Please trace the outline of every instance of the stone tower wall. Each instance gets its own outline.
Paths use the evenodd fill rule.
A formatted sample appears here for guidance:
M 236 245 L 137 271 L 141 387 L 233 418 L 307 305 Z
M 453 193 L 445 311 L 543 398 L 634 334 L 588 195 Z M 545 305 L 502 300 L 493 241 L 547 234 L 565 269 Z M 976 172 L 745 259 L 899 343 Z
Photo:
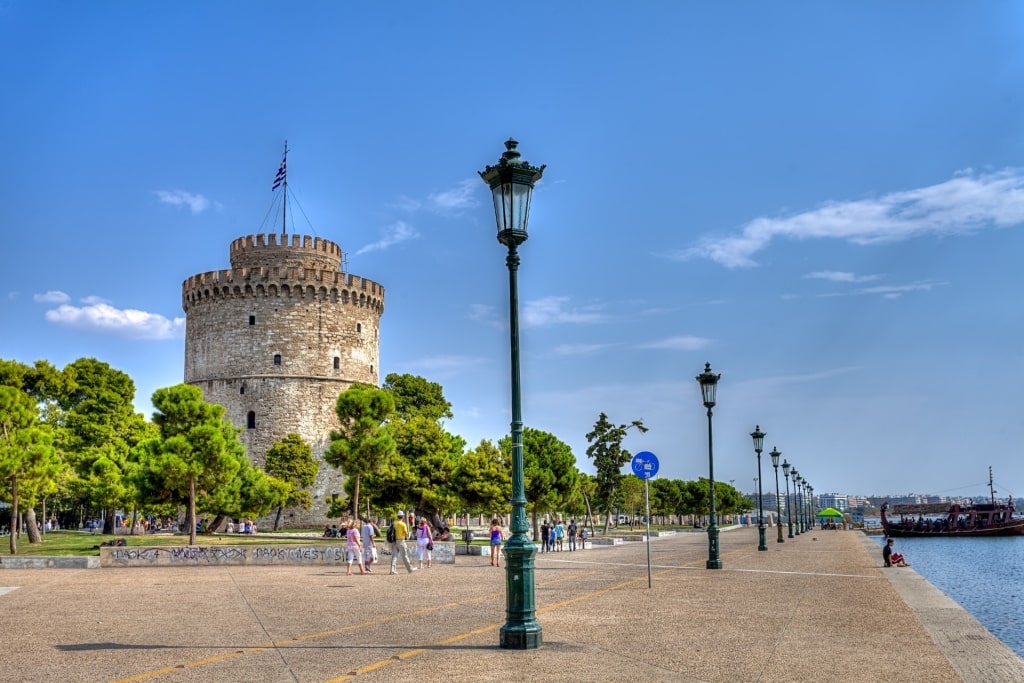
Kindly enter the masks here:
M 379 324 L 384 306 L 384 288 L 375 282 L 339 271 L 343 253 L 337 245 L 325 239 L 295 235 L 253 235 L 234 240 L 230 250 L 232 268 L 192 276 L 183 283 L 183 308 L 186 314 L 185 382 L 200 387 L 207 401 L 225 406 L 227 418 L 242 430 L 241 438 L 253 463 L 263 466 L 267 448 L 290 433 L 298 433 L 312 448 L 321 464 L 312 492 L 314 504 L 312 510 L 288 509 L 281 522 L 288 526 L 320 526 L 325 522 L 326 495 L 342 493 L 340 472 L 322 461 L 331 430 L 339 427 L 334 408 L 338 394 L 354 382 L 379 385 Z

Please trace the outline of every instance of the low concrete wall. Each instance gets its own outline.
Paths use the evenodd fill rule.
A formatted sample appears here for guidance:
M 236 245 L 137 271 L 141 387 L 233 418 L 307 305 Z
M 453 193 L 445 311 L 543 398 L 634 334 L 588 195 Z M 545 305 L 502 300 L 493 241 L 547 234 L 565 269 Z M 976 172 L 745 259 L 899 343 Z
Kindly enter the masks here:
M 11 556 L 2 556 L 0 560 L 0 569 L 66 568 L 74 569 L 91 568 L 100 568 L 100 558 L 93 556 L 29 556 L 25 557 Z
M 174 546 L 100 547 L 99 567 L 180 566 L 211 565 L 220 566 L 243 565 L 335 565 L 346 564 L 345 544 L 325 545 L 288 545 L 271 544 L 267 545 L 223 546 Z M 434 542 L 433 562 L 453 565 L 455 555 L 454 542 Z M 416 549 L 414 542 L 406 542 L 410 558 L 415 561 Z M 388 543 L 378 543 L 378 552 L 388 550 Z

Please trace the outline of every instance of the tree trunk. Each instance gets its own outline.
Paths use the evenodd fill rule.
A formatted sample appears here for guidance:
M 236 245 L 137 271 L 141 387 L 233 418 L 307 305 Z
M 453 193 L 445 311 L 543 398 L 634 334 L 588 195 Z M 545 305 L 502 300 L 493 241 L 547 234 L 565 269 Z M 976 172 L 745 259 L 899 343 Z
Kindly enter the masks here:
M 186 522 L 189 532 L 189 545 L 196 545 L 196 516 L 195 499 L 196 495 L 195 482 L 195 477 L 191 476 L 189 482 L 189 496 L 188 507 L 186 517 Z
M 273 530 L 276 531 L 279 529 L 279 526 L 282 515 L 283 507 L 278 506 L 274 524 L 273 526 Z
M 115 534 L 116 509 L 112 507 L 105 510 L 104 520 L 102 532 L 104 534 L 111 535 Z
M 532 533 L 533 531 L 532 540 L 537 543 L 539 537 L 538 512 L 535 504 L 532 511 Z
M 11 478 L 12 492 L 10 535 L 10 555 L 17 555 L 17 536 L 20 529 L 20 524 L 18 506 L 18 484 L 16 476 Z
M 352 517 L 358 519 L 359 515 L 358 505 L 360 489 L 360 475 L 358 472 L 355 476 L 354 486 L 352 500 Z
M 36 519 L 34 507 L 29 507 L 26 511 L 26 527 L 30 545 L 31 544 L 42 544 L 42 539 Z
M 226 524 L 228 517 L 222 513 L 215 516 L 213 521 L 207 524 L 207 533 L 218 533 L 222 531 Z

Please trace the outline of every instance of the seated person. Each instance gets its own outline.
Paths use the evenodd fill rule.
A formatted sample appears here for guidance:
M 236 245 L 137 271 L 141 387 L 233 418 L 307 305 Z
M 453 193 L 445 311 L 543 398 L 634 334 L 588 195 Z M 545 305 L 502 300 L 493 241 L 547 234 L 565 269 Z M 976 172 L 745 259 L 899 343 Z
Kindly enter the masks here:
M 894 551 L 893 547 L 894 539 L 889 538 L 883 548 L 883 554 L 884 566 L 889 567 L 893 566 L 908 567 L 909 565 L 902 554 Z
M 439 528 L 435 534 L 435 541 L 451 541 L 452 537 L 449 528 L 446 526 L 442 526 L 444 527 Z

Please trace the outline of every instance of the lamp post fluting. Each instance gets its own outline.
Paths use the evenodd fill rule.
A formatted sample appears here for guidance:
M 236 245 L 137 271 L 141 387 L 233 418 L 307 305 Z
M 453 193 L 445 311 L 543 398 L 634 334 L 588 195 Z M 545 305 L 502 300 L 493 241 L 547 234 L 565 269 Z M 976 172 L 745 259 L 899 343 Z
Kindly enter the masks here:
M 790 501 L 789 482 L 790 464 L 784 460 L 782 466 L 784 474 L 787 495 L 786 498 L 786 505 L 788 532 L 788 538 L 794 538 L 792 515 L 792 509 Z
M 754 448 L 757 458 L 758 471 L 757 484 L 758 506 L 758 551 L 767 551 L 766 536 L 766 531 L 763 506 L 763 495 L 761 461 L 761 455 L 763 448 L 763 441 L 766 434 L 760 431 L 759 425 L 755 425 L 755 431 L 750 434 L 754 444 Z
M 783 543 L 784 541 L 781 519 L 781 513 L 780 494 L 778 474 L 780 452 L 773 445 L 773 449 L 769 454 L 771 458 L 775 474 L 776 492 L 776 515 L 777 537 L 777 543 Z
M 511 138 L 505 142 L 506 149 L 496 165 L 486 167 L 479 175 L 491 189 L 497 227 L 497 240 L 508 249 L 506 262 L 509 273 L 509 309 L 511 364 L 511 430 L 512 460 L 511 535 L 504 547 L 506 566 L 507 620 L 499 633 L 499 647 L 507 649 L 536 649 L 542 646 L 542 630 L 536 619 L 534 569 L 535 546 L 527 535 L 530 527 L 527 517 L 523 458 L 518 307 L 517 272 L 520 261 L 517 249 L 527 238 L 527 229 L 532 193 L 535 184 L 542 176 L 545 166 L 536 167 L 521 159 L 517 150 L 518 142 Z
M 707 410 L 708 430 L 709 476 L 710 511 L 710 518 L 707 531 L 709 546 L 709 556 L 705 566 L 709 569 L 721 569 L 723 566 L 719 550 L 719 532 L 717 520 L 713 456 L 712 410 L 716 403 L 717 383 L 722 375 L 713 373 L 709 362 L 707 362 L 703 373 L 696 377 L 701 389 L 703 404 Z

